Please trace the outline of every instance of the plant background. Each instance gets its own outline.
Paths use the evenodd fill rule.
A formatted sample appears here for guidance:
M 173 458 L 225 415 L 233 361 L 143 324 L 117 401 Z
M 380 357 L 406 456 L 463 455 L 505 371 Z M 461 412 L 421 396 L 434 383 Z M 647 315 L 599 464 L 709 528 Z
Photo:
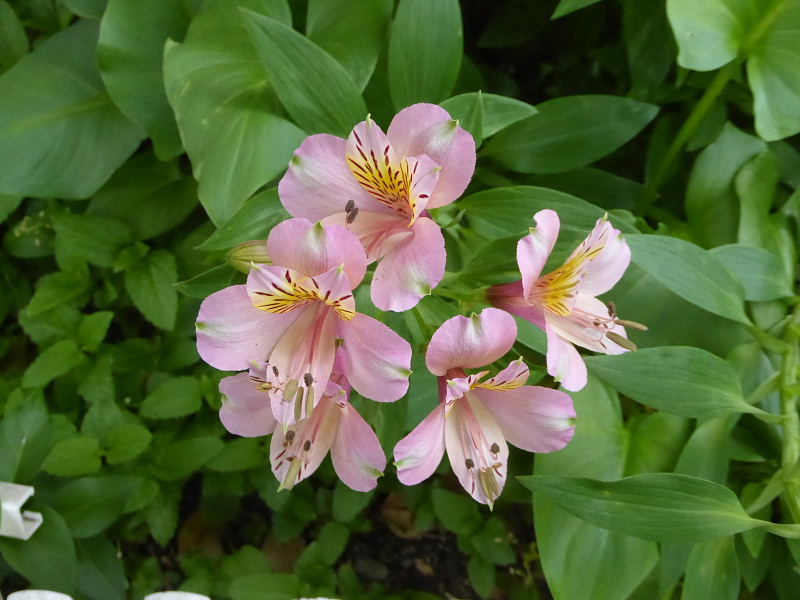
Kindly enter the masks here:
M 795 134 L 800 130 L 800 3 L 796 0 L 551 0 L 397 0 L 0 0 L 0 214 L 3 242 L 0 306 L 0 479 L 36 486 L 30 508 L 43 512 L 45 524 L 29 542 L 0 538 L 0 590 L 5 593 L 33 585 L 90 600 L 118 600 L 165 588 L 201 592 L 220 600 L 278 600 L 318 594 L 349 598 L 437 598 L 671 599 L 796 598 L 800 589 L 798 533 L 797 309 L 796 280 L 800 161 Z M 354 399 L 388 452 L 436 403 L 436 382 L 424 367 L 424 342 L 445 318 L 481 307 L 480 288 L 518 278 L 513 248 L 538 209 L 555 208 L 564 224 L 554 260 L 562 259 L 605 212 L 631 243 L 634 264 L 609 298 L 622 317 L 648 324 L 651 331 L 632 334 L 642 350 L 624 356 L 590 358 L 590 386 L 573 396 L 580 417 L 574 442 L 561 453 L 535 457 L 514 451 L 510 467 L 536 495 L 512 479 L 492 513 L 468 499 L 444 463 L 434 478 L 412 489 L 399 485 L 390 466 L 374 492 L 360 495 L 338 483 L 329 463 L 291 492 L 277 493 L 264 440 L 231 438 L 217 421 L 219 373 L 198 361 L 193 322 L 202 297 L 244 277 L 224 262 L 227 250 L 248 239 L 262 239 L 285 215 L 274 188 L 294 150 L 307 133 L 345 134 L 369 112 L 385 128 L 396 110 L 417 101 L 441 102 L 481 144 L 476 175 L 464 198 L 433 215 L 447 229 L 448 275 L 440 289 L 406 314 L 379 314 L 363 286 L 357 295 L 358 309 L 381 318 L 414 344 L 415 361 L 409 396 L 390 406 Z M 522 322 L 515 350 L 544 384 L 543 336 Z M 763 527 L 751 517 L 789 525 Z

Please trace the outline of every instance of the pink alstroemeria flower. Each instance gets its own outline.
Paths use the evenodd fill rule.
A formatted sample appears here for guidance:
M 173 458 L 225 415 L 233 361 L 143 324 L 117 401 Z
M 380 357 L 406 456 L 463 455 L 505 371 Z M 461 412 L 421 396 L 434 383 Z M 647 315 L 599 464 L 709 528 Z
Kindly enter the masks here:
M 537 226 L 530 229 L 530 234 L 520 240 L 517 247 L 517 260 L 522 277 L 521 281 L 495 286 L 489 290 L 488 298 L 492 304 L 532 322 L 547 333 L 547 371 L 569 391 L 578 391 L 588 383 L 586 366 L 573 344 L 604 354 L 619 354 L 636 347 L 626 339 L 625 325 L 641 329 L 647 328 L 636 323 L 619 319 L 613 304 L 606 305 L 595 297 L 612 288 L 620 279 L 629 265 L 631 256 L 629 247 L 620 234 L 604 217 L 598 220 L 593 230 L 561 266 L 543 276 L 541 272 L 554 246 L 560 227 L 559 217 L 553 210 L 545 209 L 533 216 Z
M 446 256 L 443 236 L 438 226 L 424 211 L 450 204 L 463 193 L 473 174 L 476 160 L 474 139 L 443 108 L 432 104 L 415 104 L 399 112 L 392 121 L 386 134 L 369 118 L 355 127 L 347 140 L 327 134 L 312 135 L 306 139 L 294 154 L 286 174 L 279 183 L 279 194 L 285 208 L 293 216 L 342 224 L 358 235 L 371 262 L 380 260 L 372 282 L 371 295 L 374 305 L 383 310 L 404 311 L 413 307 L 439 283 L 444 275 Z
M 246 284 L 228 287 L 203 300 L 197 319 L 197 345 L 200 356 L 210 365 L 221 370 L 242 370 L 266 364 L 262 377 L 270 399 L 273 416 L 285 427 L 310 415 L 328 385 L 337 348 L 342 354 L 343 373 L 359 393 L 373 400 L 391 402 L 403 396 L 407 390 L 411 349 L 406 341 L 384 324 L 368 316 L 356 313 L 352 290 L 363 278 L 368 260 L 356 236 L 339 225 L 313 224 L 305 219 L 291 219 L 274 226 L 267 241 L 267 249 L 272 265 L 253 265 Z
M 437 467 L 446 448 L 451 466 L 465 490 L 477 501 L 491 506 L 503 490 L 507 474 L 508 442 L 522 449 L 534 452 L 550 452 L 563 448 L 573 437 L 575 413 L 570 395 L 554 389 L 525 385 L 529 375 L 528 368 L 521 359 L 512 362 L 495 376 L 487 379 L 488 370 L 469 375 L 463 369 L 481 367 L 497 360 L 511 349 L 517 334 L 516 324 L 512 316 L 499 309 L 487 308 L 478 315 L 452 317 L 433 334 L 426 356 L 427 369 L 439 377 L 440 403 L 412 432 L 396 445 L 394 455 L 400 481 L 407 485 L 414 485 L 428 478 Z
M 369 491 L 377 485 L 377 478 L 383 474 L 386 460 L 376 434 L 349 402 L 350 384 L 342 373 L 346 362 L 344 354 L 340 348 L 327 388 L 309 415 L 301 421 L 293 423 L 285 430 L 276 427 L 277 423 L 272 414 L 269 395 L 272 386 L 265 380 L 269 367 L 251 367 L 250 371 L 225 378 L 220 382 L 220 390 L 224 398 L 219 417 L 229 432 L 246 437 L 256 437 L 272 434 L 270 452 L 273 473 L 280 482 L 280 489 L 289 489 L 315 471 L 330 450 L 334 468 L 340 479 L 355 491 Z

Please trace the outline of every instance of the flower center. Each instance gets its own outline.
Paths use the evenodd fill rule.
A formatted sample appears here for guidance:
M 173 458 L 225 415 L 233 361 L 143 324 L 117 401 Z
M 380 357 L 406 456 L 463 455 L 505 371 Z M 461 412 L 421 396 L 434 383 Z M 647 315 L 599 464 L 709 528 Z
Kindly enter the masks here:
M 259 299 L 253 302 L 255 307 L 266 312 L 282 314 L 298 309 L 310 303 L 319 301 L 333 308 L 339 317 L 344 320 L 352 320 L 355 315 L 351 292 L 340 297 L 334 297 L 330 289 L 324 290 L 313 277 L 301 276 L 287 268 L 280 278 L 270 271 L 269 285 L 266 289 L 253 292 Z
M 561 316 L 568 316 L 573 312 L 574 302 L 578 286 L 582 278 L 588 263 L 595 259 L 604 248 L 603 243 L 588 247 L 581 247 L 562 265 L 548 274 L 538 278 L 533 287 L 528 299 L 528 303 L 540 305 L 553 314 Z

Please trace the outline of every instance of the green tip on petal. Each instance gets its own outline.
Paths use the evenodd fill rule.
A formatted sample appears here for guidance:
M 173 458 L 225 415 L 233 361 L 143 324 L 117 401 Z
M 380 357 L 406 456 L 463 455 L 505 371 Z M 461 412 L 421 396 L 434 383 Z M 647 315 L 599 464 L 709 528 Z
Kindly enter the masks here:
M 196 330 L 200 331 L 204 331 L 208 329 L 208 325 L 204 322 L 201 321 L 197 321 L 195 325 L 196 325 Z
M 301 163 L 301 158 L 296 154 L 294 154 L 291 158 L 289 163 L 293 166 L 299 166 Z

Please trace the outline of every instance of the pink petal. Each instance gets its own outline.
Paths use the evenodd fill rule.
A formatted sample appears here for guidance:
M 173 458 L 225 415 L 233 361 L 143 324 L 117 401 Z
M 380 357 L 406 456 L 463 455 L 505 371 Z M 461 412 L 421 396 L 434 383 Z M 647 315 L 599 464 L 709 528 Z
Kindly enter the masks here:
M 257 437 L 271 434 L 275 430 L 276 423 L 271 410 L 267 393 L 258 388 L 258 382 L 253 380 L 253 376 L 265 380 L 262 369 L 251 369 L 250 373 L 240 373 L 234 376 L 224 378 L 220 381 L 219 390 L 224 397 L 222 406 L 219 412 L 220 420 L 228 431 L 236 435 L 247 437 Z
M 516 389 L 505 391 L 497 391 L 480 389 L 475 392 L 495 417 L 507 439 L 512 444 L 527 451 L 544 453 L 561 449 L 571 440 L 574 433 L 574 420 L 576 416 L 571 397 L 562 391 L 536 386 L 524 386 Z
M 486 308 L 478 315 L 474 314 L 470 317 L 457 316 L 445 321 L 433 335 L 426 354 L 426 363 L 429 370 L 436 375 L 444 375 L 450 368 L 477 368 L 488 364 L 498 359 L 509 351 L 515 340 L 517 332 L 516 324 L 512 316 L 501 310 L 494 308 Z
M 373 199 L 355 180 L 346 162 L 346 141 L 342 138 L 326 134 L 308 136 L 295 152 L 286 173 L 279 183 L 279 193 L 282 204 L 292 216 L 305 218 L 315 223 L 332 214 L 343 211 L 348 201 L 352 199 L 361 210 L 367 209 L 382 212 L 387 210 Z
M 446 414 L 453 405 L 455 401 L 463 397 L 467 392 L 471 390 L 474 383 L 483 376 L 489 372 L 485 371 L 479 374 L 462 377 L 457 377 L 446 380 L 445 388 L 446 392 L 445 400 Z
M 353 289 L 360 283 L 366 270 L 367 260 L 365 253 L 357 237 L 343 227 L 336 225 L 313 224 L 305 219 L 296 218 L 283 221 L 273 228 L 267 240 L 267 251 L 274 265 L 295 270 L 304 275 L 312 277 L 328 271 L 343 264 Z
M 243 284 L 226 288 L 211 295 L 202 302 L 197 319 L 196 327 L 198 352 L 205 362 L 218 369 L 230 371 L 248 369 L 252 363 L 263 363 L 283 333 L 296 319 L 296 314 L 272 314 L 254 308 Z
M 510 283 L 498 285 L 490 287 L 487 293 L 487 299 L 492 305 L 505 311 L 518 316 L 532 323 L 544 331 L 545 325 L 543 308 L 541 306 L 528 304 L 523 295 L 523 289 L 521 280 Z
M 584 243 L 590 245 L 599 241 L 603 244 L 603 249 L 586 267 L 579 289 L 582 293 L 592 296 L 596 296 L 604 293 L 611 289 L 620 279 L 629 265 L 631 258 L 631 252 L 627 242 L 620 237 L 620 231 L 616 229 L 605 219 L 598 219 L 597 224 Z
M 375 306 L 381 309 L 401 312 L 412 308 L 440 282 L 444 275 L 446 259 L 444 240 L 439 226 L 432 220 L 426 217 L 420 217 L 410 229 L 414 236 L 404 240 L 384 256 L 377 268 L 372 282 L 371 297 Z
M 546 360 L 548 373 L 561 383 L 564 388 L 570 391 L 579 391 L 587 384 L 587 372 L 585 364 L 579 353 L 570 342 L 566 341 L 559 336 L 551 326 L 548 318 L 546 327 L 547 341 L 547 353 Z
M 488 380 L 478 383 L 476 387 L 489 389 L 502 390 L 507 390 L 519 388 L 525 384 L 529 377 L 529 369 L 522 358 L 513 361 L 496 375 Z
M 444 404 L 440 403 L 411 433 L 398 442 L 393 451 L 395 461 L 398 471 L 398 478 L 404 485 L 415 485 L 431 476 L 441 461 L 445 448 L 444 430 L 445 426 L 445 415 Z
M 471 135 L 458 125 L 451 117 L 447 111 L 434 104 L 419 103 L 401 110 L 394 118 L 388 129 L 388 137 L 397 152 L 404 156 L 412 156 L 427 155 L 442 167 L 438 183 L 428 203 L 428 208 L 436 208 L 450 203 L 462 195 L 473 175 L 476 161 L 475 143 Z
M 332 370 L 336 351 L 335 323 L 339 320 L 330 308 L 319 303 L 301 309 L 299 317 L 285 332 L 269 357 L 270 368 L 278 369 L 279 388 L 270 393 L 273 416 L 281 423 L 287 425 L 306 417 L 327 387 Z M 307 375 L 311 376 L 313 392 L 309 392 L 304 383 Z M 312 394 L 310 402 L 308 393 Z
M 609 330 L 627 338 L 624 328 L 613 321 L 610 316 L 608 307 L 601 301 L 591 296 L 579 292 L 575 298 L 574 309 L 572 313 L 566 316 L 547 314 L 548 325 L 556 335 L 567 341 L 582 347 L 605 354 L 619 354 L 629 351 L 604 336 Z
M 491 506 L 504 488 L 507 472 L 508 447 L 502 430 L 493 416 L 483 405 L 477 396 L 470 394 L 455 403 L 445 422 L 445 443 L 451 467 L 466 491 L 477 501 Z
M 354 490 L 364 492 L 371 490 L 377 485 L 377 478 L 382 475 L 386 465 L 386 459 L 376 434 L 356 410 L 353 406 L 345 402 L 341 402 L 337 405 L 341 413 L 338 430 L 331 449 L 331 453 L 334 469 L 341 480 L 349 487 Z
M 348 215 L 342 212 L 332 215 L 325 220 L 326 225 L 330 223 L 344 226 L 358 237 L 367 254 L 369 261 L 372 262 L 381 258 L 413 236 L 413 228 L 409 226 L 409 219 L 395 213 L 387 214 L 361 210 L 357 213 L 356 217 L 348 222 Z
M 339 422 L 339 412 L 328 397 L 323 397 L 309 418 L 289 426 L 284 433 L 283 428 L 277 428 L 271 439 L 270 450 L 270 459 L 273 473 L 281 484 L 280 489 L 290 489 L 300 481 L 312 474 L 319 466 L 331 447 L 335 437 Z
M 337 321 L 338 336 L 343 340 L 340 351 L 346 377 L 359 394 L 373 400 L 384 402 L 392 402 L 402 397 L 408 389 L 408 378 L 410 374 L 411 348 L 408 342 L 383 323 L 359 313 L 350 321 Z
M 529 234 L 520 240 L 517 247 L 517 259 L 522 278 L 522 285 L 524 298 L 529 298 L 553 248 L 559 232 L 560 226 L 559 218 L 556 212 L 548 208 L 535 214 L 536 227 L 531 229 Z

